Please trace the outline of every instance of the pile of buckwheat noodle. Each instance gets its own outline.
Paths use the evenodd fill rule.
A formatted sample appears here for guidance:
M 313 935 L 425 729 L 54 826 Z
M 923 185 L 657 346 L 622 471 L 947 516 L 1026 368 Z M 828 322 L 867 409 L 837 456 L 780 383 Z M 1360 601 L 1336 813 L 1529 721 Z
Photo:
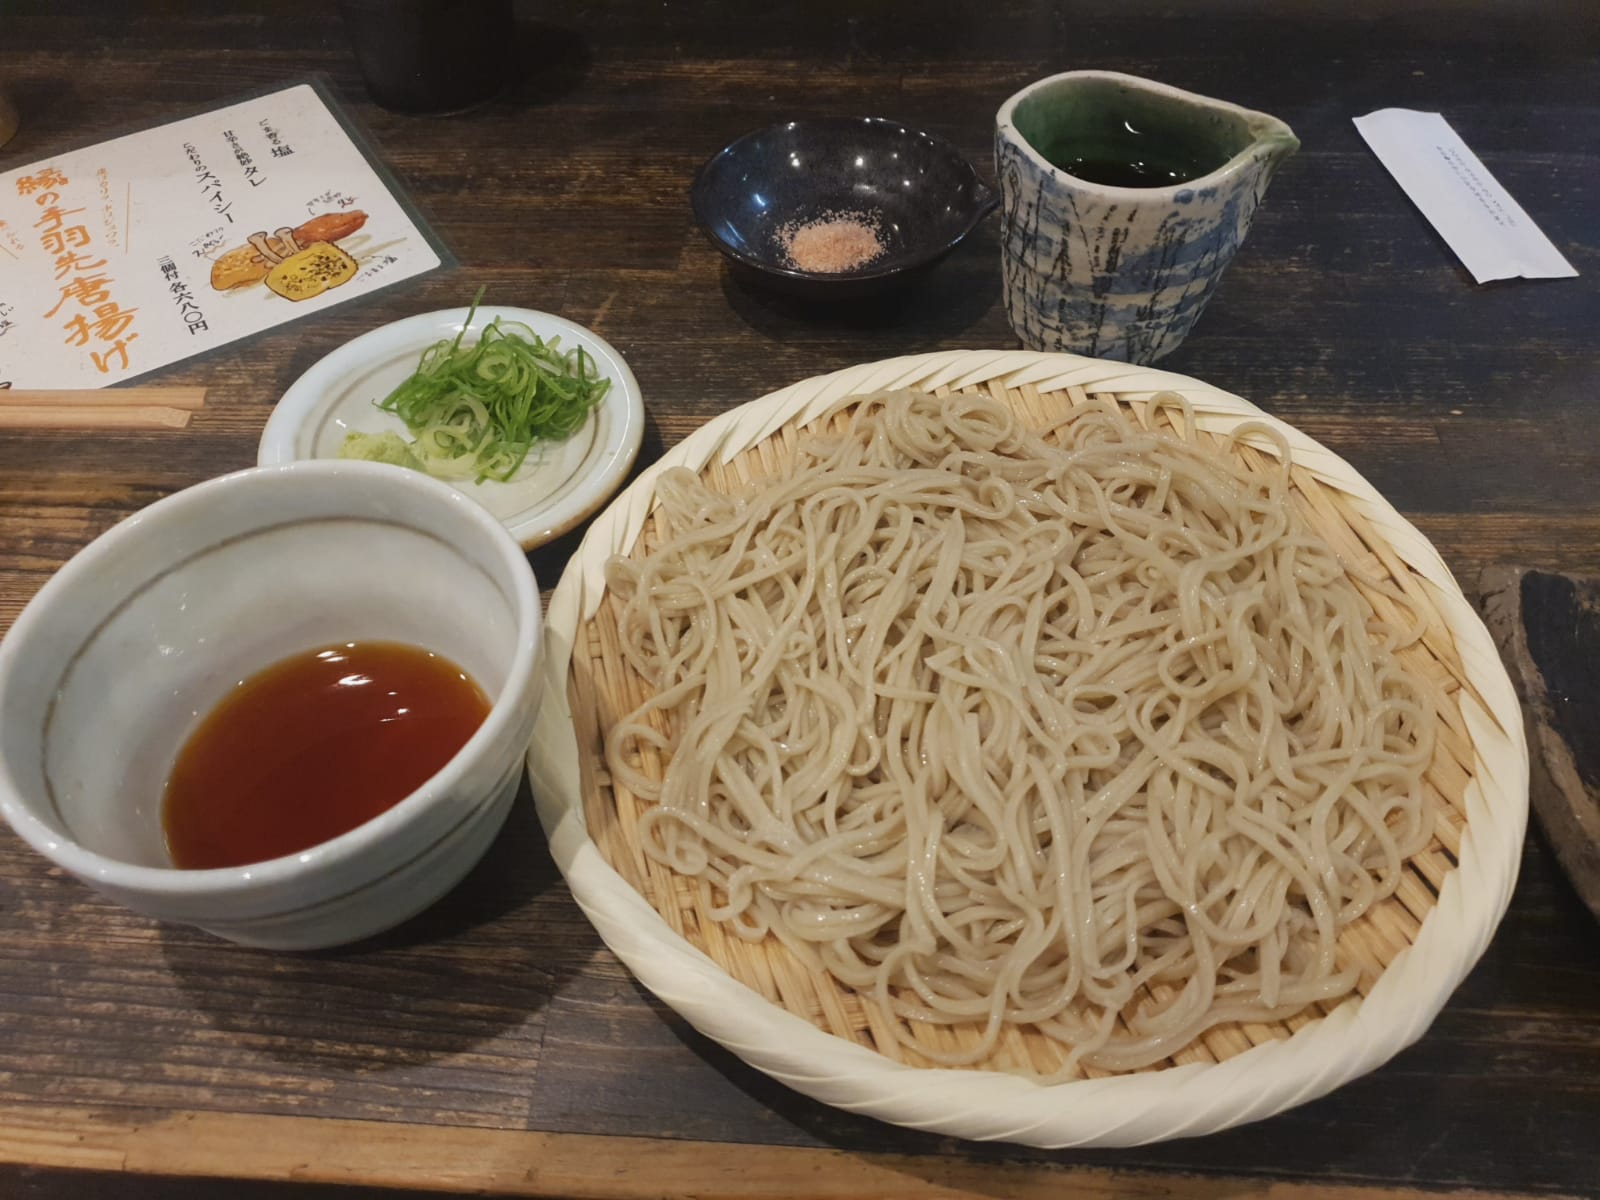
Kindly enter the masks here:
M 895 392 L 854 401 L 846 432 L 801 438 L 792 468 L 738 497 L 720 494 L 680 467 L 655 484 L 670 536 L 640 557 L 609 561 L 625 655 L 654 693 L 608 732 L 607 756 L 616 782 L 646 803 L 638 832 L 648 854 L 698 882 L 702 909 L 747 940 L 775 935 L 811 969 L 823 969 L 872 1005 L 923 1058 L 948 1065 L 984 1064 L 1007 1025 L 1036 1030 L 1063 1044 L 1061 1079 L 1085 1065 L 1124 1071 L 1163 1061 L 1216 1023 L 1277 1020 L 1353 990 L 1357 973 L 1336 960 L 1339 931 L 1390 893 L 1433 829 L 1422 786 L 1436 724 L 1431 695 L 1395 661 L 1407 632 L 1384 624 L 1288 498 L 1288 454 L 1260 473 L 1190 439 L 1147 431 L 1113 403 L 1080 407 L 1049 445 L 990 399 Z M 943 1054 L 910 1034 L 908 1022 L 962 1026 L 961 1051 Z M 1181 429 L 1194 429 L 1182 398 L 1163 393 Z

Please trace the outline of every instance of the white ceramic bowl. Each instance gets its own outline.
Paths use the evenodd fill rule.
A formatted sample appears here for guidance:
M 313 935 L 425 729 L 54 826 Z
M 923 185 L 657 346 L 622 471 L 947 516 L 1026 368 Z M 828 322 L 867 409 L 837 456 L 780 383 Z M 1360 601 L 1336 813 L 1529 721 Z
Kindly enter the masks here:
M 35 597 L 0 644 L 0 814 L 36 849 L 98 891 L 154 918 L 193 924 L 236 942 L 274 948 L 314 948 L 353 941 L 391 927 L 432 903 L 460 880 L 488 847 L 508 812 L 537 709 L 541 618 L 536 584 L 520 546 L 492 515 L 457 491 L 414 472 L 370 463 L 309 461 L 230 474 L 168 497 L 119 524 L 72 559 Z M 161 826 L 161 795 L 175 755 L 192 728 L 236 681 L 298 651 L 343 640 L 393 640 L 421 645 L 461 664 L 494 702 L 482 727 L 440 771 L 400 803 L 354 830 L 300 853 L 238 868 L 179 870 L 170 865 Z
M 261 435 L 257 461 L 261 467 L 308 458 L 336 459 L 346 435 L 352 432 L 409 434 L 403 422 L 374 404 L 414 373 L 425 349 L 469 330 L 469 341 L 495 318 L 526 326 L 543 339 L 559 339 L 562 348 L 583 347 L 611 387 L 580 430 L 562 443 L 537 446 L 515 478 L 507 482 L 458 480 L 451 483 L 499 517 L 526 550 L 535 548 L 568 531 L 599 509 L 624 479 L 638 455 L 644 426 L 644 411 L 638 383 L 620 353 L 592 331 L 560 317 L 530 309 L 482 305 L 468 328 L 469 309 L 459 308 L 421 314 L 384 325 L 338 347 L 306 371 L 280 398 Z

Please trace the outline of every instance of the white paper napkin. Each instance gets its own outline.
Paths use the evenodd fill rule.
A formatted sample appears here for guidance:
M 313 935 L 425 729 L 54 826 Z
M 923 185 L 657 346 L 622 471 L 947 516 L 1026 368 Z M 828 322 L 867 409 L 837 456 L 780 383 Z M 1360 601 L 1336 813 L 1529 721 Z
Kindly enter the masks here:
M 1354 124 L 1375 154 L 1479 283 L 1502 279 L 1573 277 L 1577 272 L 1439 114 L 1401 109 L 1384 109 L 1354 119 Z

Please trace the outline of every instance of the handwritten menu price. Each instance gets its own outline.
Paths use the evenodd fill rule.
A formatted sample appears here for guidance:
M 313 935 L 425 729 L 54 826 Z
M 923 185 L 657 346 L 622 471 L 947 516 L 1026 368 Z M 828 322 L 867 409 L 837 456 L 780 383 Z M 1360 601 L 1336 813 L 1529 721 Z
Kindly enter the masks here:
M 136 376 L 434 269 L 442 263 L 434 243 L 388 187 L 313 86 L 301 84 L 0 174 L 0 385 L 47 388 L 99 387 Z

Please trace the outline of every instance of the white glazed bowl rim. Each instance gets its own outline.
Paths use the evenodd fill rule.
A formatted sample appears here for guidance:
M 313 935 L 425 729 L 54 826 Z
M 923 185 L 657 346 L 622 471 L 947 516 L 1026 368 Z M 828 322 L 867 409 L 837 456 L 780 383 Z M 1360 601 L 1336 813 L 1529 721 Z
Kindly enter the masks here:
M 293 476 L 349 477 L 363 488 L 409 490 L 455 508 L 489 537 L 511 582 L 518 643 L 505 684 L 480 727 L 442 768 L 394 806 L 347 832 L 299 852 L 237 867 L 190 869 L 136 865 L 90 850 L 43 821 L 25 800 L 9 767 L 0 759 L 0 814 L 31 847 L 78 877 L 132 891 L 179 896 L 234 895 L 282 884 L 313 871 L 334 868 L 360 856 L 368 847 L 385 840 L 437 803 L 517 719 L 517 695 L 537 683 L 535 670 L 542 645 L 542 624 L 536 580 L 516 539 L 490 512 L 450 486 L 414 471 L 384 464 L 339 460 L 302 460 L 278 465 L 247 468 L 210 479 L 159 500 L 108 529 L 59 569 L 30 601 L 0 642 L 0 698 L 10 686 L 15 659 L 56 598 L 74 588 L 89 585 L 117 544 L 152 522 L 178 521 L 223 490 L 255 486 L 257 481 Z

